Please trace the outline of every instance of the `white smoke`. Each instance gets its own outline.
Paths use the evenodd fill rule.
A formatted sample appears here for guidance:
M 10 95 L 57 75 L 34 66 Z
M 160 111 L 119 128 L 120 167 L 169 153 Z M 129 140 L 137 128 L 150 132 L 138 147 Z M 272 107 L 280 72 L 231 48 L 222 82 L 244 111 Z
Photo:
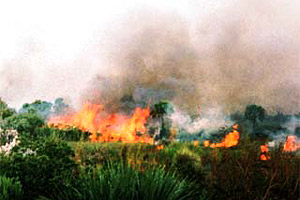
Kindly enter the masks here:
M 221 108 L 209 108 L 205 111 L 201 112 L 200 116 L 198 116 L 194 119 L 191 118 L 191 116 L 175 107 L 174 112 L 169 116 L 169 120 L 170 118 L 174 126 L 184 130 L 188 133 L 196 133 L 202 130 L 207 131 L 205 132 L 210 131 L 218 129 L 221 127 L 229 126 L 233 124 L 233 122 L 226 118 L 224 114 L 222 112 Z

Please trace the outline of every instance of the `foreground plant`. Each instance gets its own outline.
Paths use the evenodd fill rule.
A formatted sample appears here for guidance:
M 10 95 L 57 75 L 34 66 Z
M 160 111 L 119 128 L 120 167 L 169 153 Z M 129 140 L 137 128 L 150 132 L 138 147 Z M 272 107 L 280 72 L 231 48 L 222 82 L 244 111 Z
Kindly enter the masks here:
M 53 195 L 51 199 L 62 200 L 69 200 L 73 199 L 84 200 L 97 200 L 102 199 L 109 200 L 120 199 L 143 200 L 156 200 L 160 199 L 169 200 L 178 200 L 191 199 L 195 198 L 196 193 L 188 184 L 185 180 L 181 180 L 173 173 L 166 172 L 161 168 L 156 168 L 142 172 L 128 165 L 114 163 L 110 163 L 109 165 L 102 168 L 94 173 L 87 174 L 83 174 L 78 181 L 78 185 L 61 189 L 59 193 Z
M 14 148 L 12 153 L 8 156 L 0 154 L 0 175 L 4 174 L 8 177 L 13 178 L 18 178 L 22 184 L 24 191 L 24 199 L 34 199 L 41 195 L 48 196 L 51 194 L 55 193 L 55 188 L 69 184 L 73 180 L 66 179 L 67 176 L 72 177 L 75 175 L 76 165 L 73 159 L 74 153 L 72 149 L 64 142 L 56 138 L 39 138 L 34 141 L 22 138 L 20 144 Z

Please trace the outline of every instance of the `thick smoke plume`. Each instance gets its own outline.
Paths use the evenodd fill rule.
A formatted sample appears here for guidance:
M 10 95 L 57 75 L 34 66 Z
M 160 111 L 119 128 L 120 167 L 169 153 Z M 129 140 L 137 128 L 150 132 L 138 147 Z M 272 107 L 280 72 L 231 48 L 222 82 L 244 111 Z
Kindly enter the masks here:
M 267 1 L 257 4 L 255 0 L 250 3 L 235 5 L 218 10 L 217 15 L 209 16 L 193 23 L 173 13 L 146 12 L 133 14 L 119 26 L 117 31 L 110 36 L 115 40 L 109 40 L 107 55 L 108 60 L 107 64 L 112 70 L 105 74 L 98 74 L 93 83 L 93 89 L 99 92 L 99 96 L 106 98 L 114 105 L 125 95 L 130 96 L 138 102 L 142 100 L 146 101 L 151 100 L 155 102 L 161 99 L 168 99 L 188 111 L 196 111 L 196 108 L 219 107 L 223 113 L 227 113 L 242 109 L 248 104 L 260 104 L 270 112 L 276 111 L 297 113 L 300 108 L 300 83 L 299 79 L 300 69 L 299 61 L 300 49 L 300 40 L 298 36 L 300 29 L 299 19 L 300 15 L 289 5 L 284 4 L 279 1 Z
M 171 101 L 181 109 L 189 113 L 201 111 L 211 108 L 216 108 L 225 114 L 243 109 L 248 104 L 260 104 L 270 112 L 275 111 L 297 113 L 300 109 L 300 83 L 299 79 L 300 69 L 299 57 L 300 53 L 300 17 L 299 6 L 295 5 L 297 1 L 291 1 L 269 0 L 267 1 L 226 1 L 223 6 L 217 7 L 204 14 L 198 14 L 201 10 L 201 4 L 191 0 L 191 15 L 187 17 L 178 12 L 149 9 L 143 9 L 135 10 L 116 23 L 112 24 L 100 38 L 91 38 L 92 44 L 73 62 L 49 65 L 48 69 L 55 65 L 62 70 L 45 70 L 47 75 L 40 77 L 34 81 L 35 75 L 28 70 L 21 74 L 9 69 L 1 73 L 1 81 L 5 87 L 0 89 L 0 95 L 10 100 L 14 100 L 22 94 L 39 98 L 50 92 L 54 100 L 54 94 L 71 99 L 78 99 L 80 93 L 81 101 L 92 100 L 103 103 L 113 110 L 122 108 L 122 101 L 129 101 L 134 104 L 149 102 L 154 103 L 162 99 L 167 99 Z M 34 64 L 43 64 L 35 61 Z M 64 64 L 68 66 L 63 68 Z

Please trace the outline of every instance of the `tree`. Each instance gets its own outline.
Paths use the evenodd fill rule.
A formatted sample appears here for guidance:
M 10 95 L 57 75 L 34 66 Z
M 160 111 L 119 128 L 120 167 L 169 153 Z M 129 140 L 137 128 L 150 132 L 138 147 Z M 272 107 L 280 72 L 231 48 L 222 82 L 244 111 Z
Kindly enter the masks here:
M 7 104 L 0 98 L 0 120 L 2 120 L 15 114 L 16 113 L 14 109 L 9 108 Z
M 53 109 L 53 113 L 57 115 L 57 114 L 61 114 L 67 111 L 68 108 L 69 110 L 69 105 L 68 105 L 65 103 L 63 98 L 57 98 L 54 103 Z
M 29 103 L 24 104 L 20 110 L 18 111 L 21 113 L 35 113 L 42 117 L 44 119 L 48 119 L 46 118 L 50 115 L 52 107 L 52 103 L 47 102 L 45 101 L 37 100 L 30 104 L 27 104 Z
M 245 118 L 250 121 L 251 121 L 254 129 L 256 128 L 256 125 L 258 121 L 263 121 L 265 118 L 266 113 L 265 109 L 261 106 L 260 106 L 253 104 L 252 105 L 248 105 L 246 108 L 245 113 Z
M 174 112 L 174 109 L 171 103 L 165 100 L 162 100 L 160 101 L 154 105 L 154 107 L 151 112 L 150 114 L 152 117 L 153 118 L 159 119 L 160 121 L 161 128 L 159 134 L 158 139 L 167 139 L 169 136 L 169 131 L 167 127 L 166 128 L 166 123 L 164 118 L 165 116 Z

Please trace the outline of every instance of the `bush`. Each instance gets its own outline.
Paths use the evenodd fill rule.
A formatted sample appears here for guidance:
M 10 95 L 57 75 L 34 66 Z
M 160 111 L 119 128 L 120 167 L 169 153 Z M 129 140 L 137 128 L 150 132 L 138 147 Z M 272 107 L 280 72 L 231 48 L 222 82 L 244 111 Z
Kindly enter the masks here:
M 35 141 L 27 140 L 22 140 L 19 146 L 14 149 L 14 153 L 9 156 L 0 155 L 0 174 L 5 174 L 9 177 L 18 177 L 23 186 L 25 199 L 32 199 L 41 195 L 48 196 L 46 195 L 54 193 L 56 188 L 68 184 L 72 180 L 65 179 L 66 176 L 73 177 L 76 169 L 75 161 L 72 158 L 74 154 L 73 150 L 64 142 L 56 138 L 40 138 Z
M 0 199 L 3 200 L 21 200 L 23 195 L 22 186 L 20 182 L 12 178 L 8 178 L 4 176 L 0 176 Z
M 31 136 L 35 136 L 36 130 L 44 125 L 44 121 L 38 115 L 30 113 L 25 113 L 21 114 L 13 115 L 11 116 L 6 118 L 4 122 L 4 128 L 9 129 L 13 129 L 17 130 L 20 134 L 26 134 Z

